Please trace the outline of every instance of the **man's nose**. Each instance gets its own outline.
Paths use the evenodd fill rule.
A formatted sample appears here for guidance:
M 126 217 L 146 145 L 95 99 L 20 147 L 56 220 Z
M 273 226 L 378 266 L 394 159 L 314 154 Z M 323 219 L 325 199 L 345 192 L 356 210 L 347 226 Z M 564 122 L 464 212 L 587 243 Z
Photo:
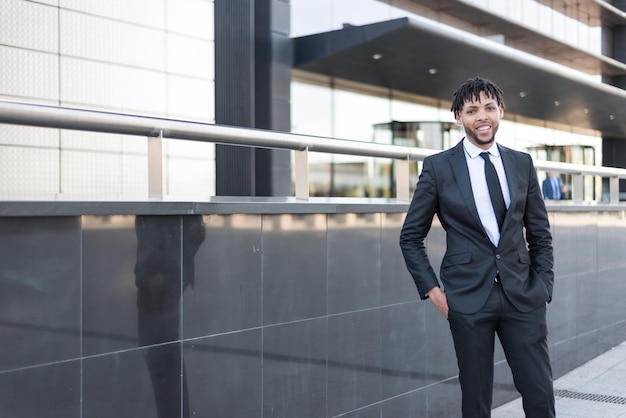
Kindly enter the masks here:
M 478 120 L 482 120 L 487 118 L 487 113 L 482 109 L 478 109 L 476 113 L 476 117 Z

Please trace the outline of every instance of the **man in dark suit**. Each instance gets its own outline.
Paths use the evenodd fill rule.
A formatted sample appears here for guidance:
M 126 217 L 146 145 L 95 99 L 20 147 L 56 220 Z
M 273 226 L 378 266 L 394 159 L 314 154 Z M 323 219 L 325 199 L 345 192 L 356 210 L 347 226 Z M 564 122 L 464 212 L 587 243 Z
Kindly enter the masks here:
M 562 199 L 563 195 L 562 191 L 563 188 L 560 176 L 557 173 L 549 172 L 543 182 L 542 187 L 544 199 L 554 200 L 558 200 Z
M 516 388 L 522 395 L 524 412 L 528 418 L 555 417 L 552 375 L 547 342 L 546 308 L 552 296 L 553 280 L 553 252 L 549 221 L 531 156 L 496 144 L 495 138 L 504 110 L 502 90 L 490 81 L 476 77 L 467 81 L 454 93 L 452 110 L 458 123 L 464 127 L 466 137 L 453 148 L 424 159 L 422 171 L 401 232 L 400 243 L 406 263 L 422 299 L 429 298 L 449 321 L 458 362 L 463 418 L 491 417 L 495 334 L 499 337 L 512 372 Z M 434 215 L 438 216 L 447 237 L 447 246 L 440 270 L 441 288 L 427 255 L 424 241 L 430 229 Z M 501 187 L 493 191 L 490 176 Z M 488 174 L 484 170 L 494 165 L 496 173 Z M 491 195 L 501 203 L 492 202 Z

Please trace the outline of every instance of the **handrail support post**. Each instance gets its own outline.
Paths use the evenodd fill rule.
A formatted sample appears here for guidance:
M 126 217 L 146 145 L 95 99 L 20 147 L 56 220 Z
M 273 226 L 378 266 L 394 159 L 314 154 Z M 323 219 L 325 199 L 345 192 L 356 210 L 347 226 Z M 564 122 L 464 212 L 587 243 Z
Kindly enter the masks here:
M 295 191 L 296 199 L 303 200 L 309 200 L 309 178 L 308 155 L 308 147 L 303 150 L 295 150 Z
M 156 198 L 163 199 L 163 131 L 161 130 L 158 136 L 152 137 L 148 137 L 147 145 L 148 149 L 148 194 L 150 198 Z
M 396 191 L 396 199 L 399 201 L 410 201 L 410 177 L 410 163 L 409 159 L 404 159 L 400 160 L 397 160 L 395 165 Z

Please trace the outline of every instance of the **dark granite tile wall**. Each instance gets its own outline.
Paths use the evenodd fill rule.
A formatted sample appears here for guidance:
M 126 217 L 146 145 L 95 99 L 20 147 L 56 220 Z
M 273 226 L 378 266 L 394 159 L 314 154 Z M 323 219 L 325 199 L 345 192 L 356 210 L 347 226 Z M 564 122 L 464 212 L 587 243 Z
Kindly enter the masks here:
M 137 242 L 134 216 L 119 216 L 91 217 L 87 216 L 82 218 L 82 332 L 83 355 L 88 356 L 135 348 L 139 345 L 137 295 L 134 270 L 137 257 Z
M 262 343 L 262 329 L 254 329 L 185 341 L 184 346 L 185 367 L 188 387 L 189 400 L 184 417 L 228 417 L 237 418 L 262 417 L 263 393 L 263 385 L 262 374 L 263 366 Z
M 267 215 L 263 217 L 263 283 L 262 287 L 263 303 L 263 324 L 268 325 L 327 316 L 328 291 L 327 242 L 327 221 L 325 215 L 285 215 Z
M 381 300 L 381 214 L 377 213 L 356 214 L 352 213 L 345 214 L 328 214 L 327 246 L 328 313 L 333 314 L 378 307 Z
M 447 321 L 430 303 L 419 301 L 399 250 L 398 236 L 404 217 L 402 213 L 333 214 L 42 217 L 0 219 L 0 333 L 0 416 L 85 418 L 100 417 L 294 417 L 459 417 L 460 399 L 455 356 Z M 555 297 L 549 308 L 550 342 L 555 378 L 626 339 L 626 327 L 621 322 L 626 311 L 626 258 L 619 252 L 626 244 L 624 212 L 575 213 L 551 212 L 556 264 Z M 497 345 L 494 401 L 499 404 L 517 396 L 499 345 Z M 444 251 L 445 237 L 437 222 L 427 242 L 436 271 Z
M 80 288 L 81 266 L 80 219 L 75 217 L 54 218 L 0 218 L 0 342 L 0 372 L 79 358 L 81 354 L 80 327 Z
M 48 418 L 76 418 L 81 417 L 81 360 L 72 360 L 20 369 L 0 373 L 0 417 L 23 418 L 43 417 Z M 38 346 L 41 351 L 47 350 L 40 343 Z M 8 341 L 4 341 L 2 345 L 6 347 Z
M 183 338 L 193 338 L 258 327 L 262 325 L 262 221 L 263 217 L 256 215 L 236 215 L 210 215 L 195 219 L 201 221 L 205 229 L 204 239 L 193 257 L 195 268 L 194 284 L 185 288 L 183 299 Z
M 263 334 L 263 407 L 264 417 L 287 417 L 314 418 L 327 416 L 327 406 L 328 392 L 327 388 L 328 350 L 328 322 L 326 318 L 318 318 L 265 327 Z

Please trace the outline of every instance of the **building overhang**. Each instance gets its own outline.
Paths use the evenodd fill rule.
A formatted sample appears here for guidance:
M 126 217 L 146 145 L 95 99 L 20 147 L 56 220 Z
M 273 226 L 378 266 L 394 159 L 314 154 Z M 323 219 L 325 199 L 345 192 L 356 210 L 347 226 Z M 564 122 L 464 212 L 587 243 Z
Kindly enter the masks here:
M 600 82 L 585 74 L 498 43 L 431 20 L 407 17 L 361 26 L 344 25 L 344 29 L 294 38 L 294 68 L 331 77 L 418 95 L 446 102 L 450 101 L 455 88 L 471 77 L 478 76 L 490 79 L 503 88 L 508 114 L 572 127 L 572 129 L 595 130 L 605 137 L 626 138 L 626 91 Z

